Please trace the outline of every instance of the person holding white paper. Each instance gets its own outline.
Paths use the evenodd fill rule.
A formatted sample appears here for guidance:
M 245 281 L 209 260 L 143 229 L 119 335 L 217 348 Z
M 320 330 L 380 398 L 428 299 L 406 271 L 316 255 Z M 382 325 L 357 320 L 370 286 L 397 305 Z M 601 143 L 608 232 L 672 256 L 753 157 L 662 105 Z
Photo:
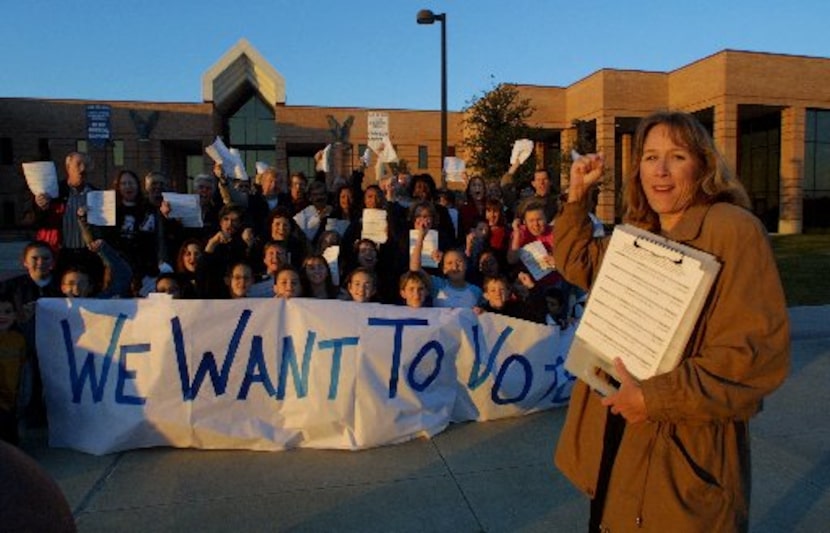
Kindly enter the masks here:
M 431 302 L 433 307 L 462 307 L 471 309 L 479 304 L 482 298 L 482 292 L 480 288 L 466 281 L 467 258 L 464 252 L 458 249 L 450 249 L 443 252 L 436 250 L 432 256 L 439 265 L 442 276 L 430 275 Z M 420 271 L 422 267 L 422 251 L 429 226 L 428 222 L 419 217 L 415 223 L 416 238 L 414 246 L 410 253 L 410 271 Z
M 514 219 L 511 235 L 511 242 L 507 254 L 507 260 L 509 264 L 514 265 L 522 263 L 525 269 L 533 275 L 536 282 L 543 286 L 564 286 L 562 276 L 555 270 L 556 264 L 553 256 L 554 244 L 553 228 L 549 225 L 543 200 L 534 200 L 526 204 L 521 218 Z
M 104 270 L 97 256 L 88 250 L 82 236 L 77 216 L 78 209 L 86 207 L 86 196 L 88 192 L 97 189 L 87 182 L 86 177 L 90 162 L 86 154 L 75 152 L 66 155 L 65 164 L 67 178 L 59 183 L 59 194 L 55 199 L 44 193 L 35 195 L 35 226 L 37 230 L 35 238 L 49 243 L 58 254 L 58 270 L 68 265 L 81 263 L 98 275 Z
M 156 249 L 157 235 L 154 229 L 146 230 L 142 228 L 153 228 L 153 224 L 147 221 L 154 215 L 152 209 L 147 202 L 144 197 L 138 176 L 132 170 L 121 170 L 112 184 L 116 195 L 116 223 L 114 227 L 101 229 L 104 238 L 108 243 L 121 252 L 129 263 L 136 278 L 140 279 L 147 275 L 155 275 L 158 268 L 158 259 L 156 255 Z
M 722 266 L 679 364 L 674 369 L 638 382 L 618 357 L 614 368 L 620 379 L 619 391 L 604 398 L 580 380 L 575 386 L 554 459 L 558 467 L 576 486 L 592 497 L 590 527 L 612 530 L 747 531 L 749 522 L 750 464 L 748 420 L 761 410 L 763 398 L 777 388 L 787 376 L 789 365 L 789 329 L 785 298 L 764 225 L 749 211 L 749 199 L 741 184 L 731 175 L 708 132 L 691 114 L 663 111 L 642 119 L 635 136 L 632 174 L 623 181 L 624 221 L 716 256 Z M 594 238 L 587 203 L 592 188 L 601 180 L 606 165 L 602 155 L 590 154 L 579 158 L 572 164 L 568 200 L 554 227 L 556 265 L 569 281 L 589 290 L 605 254 L 608 238 Z

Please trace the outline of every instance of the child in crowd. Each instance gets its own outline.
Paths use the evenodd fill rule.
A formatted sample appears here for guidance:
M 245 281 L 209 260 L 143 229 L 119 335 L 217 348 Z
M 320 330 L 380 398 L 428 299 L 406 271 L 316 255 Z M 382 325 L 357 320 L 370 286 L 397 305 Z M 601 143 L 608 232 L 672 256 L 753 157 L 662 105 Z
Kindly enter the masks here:
M 516 296 L 513 291 L 511 284 L 505 276 L 501 275 L 491 277 L 486 277 L 483 284 L 483 304 L 473 309 L 479 314 L 485 312 L 492 312 L 520 319 L 531 320 L 535 319 L 532 306 L 528 305 L 528 302 Z
M 473 225 L 467 234 L 466 239 L 465 254 L 468 260 L 468 264 L 478 266 L 481 257 L 485 252 L 489 251 L 489 226 L 485 220 L 479 218 Z M 468 269 L 467 276 L 468 281 L 480 286 L 484 278 L 479 276 L 477 272 L 478 268 Z
M 220 230 L 207 241 L 204 252 L 207 297 L 221 297 L 223 290 L 222 277 L 228 268 L 241 262 L 248 262 L 254 243 L 254 236 L 251 228 L 243 228 L 244 209 L 232 204 L 223 206 L 219 213 L 219 222 Z
M 10 295 L 6 294 L 0 294 L 0 440 L 14 444 L 18 444 L 18 393 L 20 389 L 26 355 L 26 341 L 22 333 L 14 329 L 17 311 Z
M 563 289 L 556 287 L 547 287 L 544 292 L 545 308 L 546 313 L 544 319 L 546 324 L 556 326 L 561 330 L 567 329 L 570 324 L 568 305 L 568 298 L 566 293 Z
M 179 249 L 176 260 L 175 271 L 179 277 L 181 288 L 181 294 L 183 298 L 200 298 L 205 296 L 204 277 L 205 277 L 204 268 L 202 263 L 203 251 L 202 241 L 196 238 L 189 238 L 182 243 Z
M 461 307 L 472 308 L 478 304 L 483 293 L 480 288 L 466 281 L 466 256 L 461 250 L 451 249 L 442 254 L 438 250 L 433 257 L 437 260 L 439 255 L 443 276 L 430 276 L 431 294 L 434 307 Z M 416 227 L 418 232 L 413 249 L 410 255 L 410 271 L 420 271 L 422 264 L 421 254 L 427 229 L 423 227 Z
M 59 278 L 53 272 L 55 262 L 51 246 L 46 241 L 32 241 L 24 247 L 21 259 L 26 273 L 9 279 L 0 284 L 0 292 L 10 298 L 17 313 L 17 327 L 23 334 L 25 341 L 28 365 L 24 379 L 24 393 L 19 402 L 26 406 L 26 420 L 33 425 L 46 424 L 45 407 L 42 400 L 42 388 L 37 355 L 35 349 L 35 307 L 37 299 L 44 297 L 61 297 Z
M 287 299 L 303 296 L 302 287 L 299 273 L 291 264 L 285 264 L 275 273 L 274 292 L 275 297 Z
M 376 294 L 376 276 L 374 272 L 364 267 L 358 267 L 351 272 L 346 280 L 346 286 L 349 300 L 362 303 L 373 302 Z
M 507 223 L 507 216 L 502 202 L 497 199 L 486 199 L 485 204 L 484 217 L 489 227 L 488 236 L 489 249 L 493 251 L 498 261 L 501 270 L 505 272 L 507 265 L 507 254 L 510 244 L 510 227 Z
M 400 290 L 400 295 L 404 303 L 407 307 L 414 308 L 428 307 L 428 299 L 430 292 L 430 281 L 428 275 L 422 271 L 408 271 L 401 275 L 399 284 Z
M 103 279 L 95 279 L 84 265 L 69 265 L 61 274 L 60 289 L 65 298 L 96 298 L 103 299 L 131 297 L 130 291 L 132 276 L 132 270 L 124 258 L 104 241 L 99 239 L 89 243 L 88 248 L 99 255 L 105 267 Z
M 539 262 L 541 267 L 552 269 L 538 282 L 544 286 L 555 286 L 564 282 L 561 276 L 555 269 L 555 264 L 553 256 L 553 233 L 545 212 L 545 202 L 536 198 L 532 198 L 524 204 L 524 208 L 521 219 L 517 218 L 513 223 L 513 232 L 511 236 L 511 244 L 507 254 L 508 263 L 515 265 L 520 263 L 522 247 L 537 241 L 541 243 L 546 253 Z
M 230 267 L 225 278 L 225 283 L 227 287 L 228 297 L 232 299 L 248 297 L 248 292 L 253 282 L 253 275 L 251 266 L 245 262 L 237 262 Z
M 312 298 L 329 299 L 337 297 L 337 288 L 333 283 L 330 269 L 327 260 L 321 255 L 310 255 L 304 260 L 301 272 L 301 278 L 303 294 Z
M 249 291 L 249 297 L 272 297 L 274 294 L 274 277 L 276 273 L 283 265 L 288 264 L 288 254 L 285 248 L 279 243 L 275 241 L 268 241 L 263 247 L 263 254 L 262 261 L 265 267 L 265 272 L 255 275 L 254 283 Z
M 178 274 L 174 273 L 161 273 L 156 279 L 154 293 L 162 293 L 170 295 L 173 299 L 178 299 L 182 298 L 182 289 Z

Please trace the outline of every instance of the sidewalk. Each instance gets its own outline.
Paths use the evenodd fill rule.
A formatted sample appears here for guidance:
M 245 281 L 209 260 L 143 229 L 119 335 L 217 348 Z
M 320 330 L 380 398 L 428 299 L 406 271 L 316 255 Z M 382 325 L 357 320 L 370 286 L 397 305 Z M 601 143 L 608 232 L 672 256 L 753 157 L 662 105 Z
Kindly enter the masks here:
M 100 457 L 47 447 L 44 432 L 28 435 L 24 446 L 55 478 L 67 496 L 81 532 L 108 531 L 446 531 L 471 532 L 534 531 L 581 532 L 587 529 L 588 502 L 553 468 L 551 454 L 564 419 L 564 408 L 513 419 L 456 425 L 434 438 L 358 452 L 295 450 L 285 452 L 205 451 L 162 448 L 132 451 Z M 752 532 L 822 531 L 830 521 L 830 386 L 830 306 L 791 309 L 793 332 L 793 369 L 787 382 L 765 402 L 765 409 L 752 423 L 753 465 Z

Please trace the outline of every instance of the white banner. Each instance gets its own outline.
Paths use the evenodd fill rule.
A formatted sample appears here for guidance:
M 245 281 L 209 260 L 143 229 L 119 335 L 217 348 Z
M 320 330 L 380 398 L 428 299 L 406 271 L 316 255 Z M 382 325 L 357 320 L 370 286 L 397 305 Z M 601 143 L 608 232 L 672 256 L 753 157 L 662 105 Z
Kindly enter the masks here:
M 413 309 L 397 306 L 308 299 L 177 300 L 154 298 L 130 300 L 40 299 L 37 306 L 37 345 L 46 396 L 51 445 L 97 454 L 150 446 L 270 450 L 298 447 L 356 450 L 437 434 L 453 421 L 487 420 L 518 415 L 567 403 L 573 378 L 565 372 L 563 364 L 570 338 L 561 338 L 556 328 L 487 313 L 477 316 L 469 309 Z

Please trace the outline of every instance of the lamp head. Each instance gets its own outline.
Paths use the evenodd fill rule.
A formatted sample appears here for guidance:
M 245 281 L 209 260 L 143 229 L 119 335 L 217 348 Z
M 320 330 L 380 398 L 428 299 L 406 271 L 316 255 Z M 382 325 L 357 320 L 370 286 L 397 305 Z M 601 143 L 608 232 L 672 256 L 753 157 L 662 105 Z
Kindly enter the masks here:
M 431 10 L 425 9 L 421 9 L 417 14 L 416 19 L 418 24 L 432 24 L 435 22 L 436 18 L 435 14 Z

